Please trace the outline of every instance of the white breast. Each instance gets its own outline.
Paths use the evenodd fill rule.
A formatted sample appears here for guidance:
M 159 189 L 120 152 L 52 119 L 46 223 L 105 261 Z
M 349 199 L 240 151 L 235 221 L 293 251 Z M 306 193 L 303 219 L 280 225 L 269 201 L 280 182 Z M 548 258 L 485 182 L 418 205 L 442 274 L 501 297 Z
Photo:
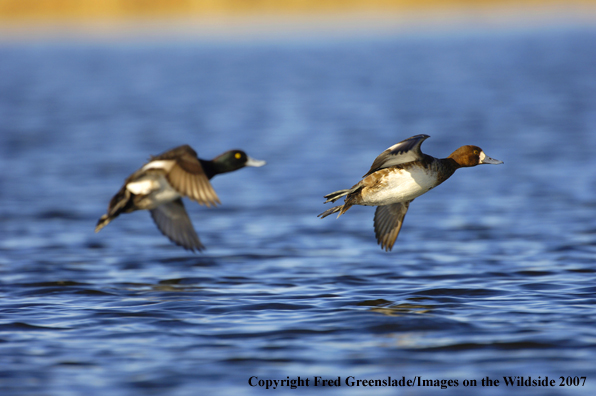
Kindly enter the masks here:
M 377 186 L 372 186 L 363 190 L 364 205 L 376 206 L 387 205 L 400 202 L 410 201 L 432 189 L 436 184 L 436 175 L 431 174 L 427 169 L 416 167 L 412 167 L 407 170 L 403 169 L 395 169 L 387 173 Z

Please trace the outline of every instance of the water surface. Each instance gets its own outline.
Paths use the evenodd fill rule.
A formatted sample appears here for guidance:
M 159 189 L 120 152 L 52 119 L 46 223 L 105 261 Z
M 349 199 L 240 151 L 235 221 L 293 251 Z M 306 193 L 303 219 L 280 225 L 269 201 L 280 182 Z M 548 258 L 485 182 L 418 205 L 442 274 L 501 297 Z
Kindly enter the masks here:
M 586 395 L 595 393 L 596 210 L 596 32 L 592 29 L 540 29 L 524 31 L 411 35 L 325 40 L 264 41 L 255 43 L 131 42 L 103 44 L 2 44 L 0 52 L 0 238 L 0 388 L 9 395 L 261 394 L 274 391 L 249 386 L 249 379 L 310 378 L 310 385 L 299 392 L 318 393 L 330 387 L 313 387 L 314 377 L 341 379 L 341 394 L 495 394 Z M 187 142 L 205 159 L 231 148 L 242 148 L 255 158 L 269 161 L 266 167 L 245 169 L 212 179 L 223 205 L 211 210 L 187 201 L 187 209 L 207 250 L 195 255 L 168 243 L 145 212 L 123 215 L 96 235 L 93 226 L 124 179 L 150 156 Z M 432 136 L 423 145 L 424 152 L 442 158 L 464 143 L 477 145 L 506 164 L 459 170 L 449 181 L 412 203 L 400 236 L 391 254 L 377 247 L 372 226 L 374 208 L 354 207 L 339 219 L 315 217 L 327 208 L 322 195 L 355 184 L 382 150 L 405 138 L 422 132 Z M 458 380 L 458 387 L 347 387 L 345 378 Z M 555 388 L 505 388 L 503 376 L 557 379 Z M 588 377 L 583 386 L 559 386 L 560 377 Z M 501 386 L 481 389 L 481 378 L 501 379 Z M 477 380 L 477 387 L 463 387 L 464 380 Z M 298 391 L 283 387 L 273 392 L 286 394 Z

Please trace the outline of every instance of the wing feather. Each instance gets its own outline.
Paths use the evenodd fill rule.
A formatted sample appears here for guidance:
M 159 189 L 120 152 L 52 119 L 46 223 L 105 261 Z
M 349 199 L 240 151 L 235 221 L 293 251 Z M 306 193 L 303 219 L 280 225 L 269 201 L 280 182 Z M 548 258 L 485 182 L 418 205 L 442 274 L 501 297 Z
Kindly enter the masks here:
M 207 177 L 200 167 L 201 172 L 197 173 L 191 173 L 189 172 L 177 162 L 166 176 L 169 182 L 181 195 L 186 196 L 202 205 L 213 206 L 220 203 L 219 199 Z M 197 159 L 198 168 L 200 164 Z
M 174 243 L 188 250 L 197 251 L 205 249 L 194 229 L 185 209 L 181 197 L 169 203 L 160 205 L 154 209 L 150 210 L 151 215 L 159 230 Z
M 395 242 L 403 224 L 403 221 L 409 207 L 410 201 L 407 202 L 391 204 L 391 205 L 378 206 L 375 212 L 374 221 L 374 227 L 377 240 L 381 247 L 387 251 L 391 250 Z
M 189 145 L 182 145 L 156 156 L 151 157 L 151 160 L 143 169 L 154 166 L 158 166 L 166 171 L 166 177 L 171 186 L 182 195 L 187 197 L 203 205 L 212 206 L 221 203 L 211 184 L 197 156 L 197 154 Z
M 375 159 L 370 169 L 363 177 L 367 176 L 377 170 L 414 161 L 423 159 L 425 155 L 421 152 L 420 145 L 430 136 L 422 134 L 421 135 L 417 135 L 404 140 L 388 148 Z

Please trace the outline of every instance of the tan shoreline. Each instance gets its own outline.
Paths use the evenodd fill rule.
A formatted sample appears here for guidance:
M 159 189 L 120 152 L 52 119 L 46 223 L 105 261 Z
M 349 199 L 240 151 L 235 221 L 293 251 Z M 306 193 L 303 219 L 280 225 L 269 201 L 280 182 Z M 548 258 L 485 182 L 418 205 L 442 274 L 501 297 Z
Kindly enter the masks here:
M 53 20 L 82 20 L 147 18 L 180 17 L 241 16 L 267 14 L 321 14 L 364 12 L 395 13 L 417 11 L 428 11 L 451 8 L 527 7 L 562 6 L 572 7 L 594 5 L 596 0 L 0 0 L 0 21 L 30 21 L 35 22 Z
M 415 30 L 472 28 L 495 29 L 552 25 L 571 25 L 596 26 L 596 2 L 575 2 L 571 4 L 556 2 L 545 6 L 535 7 L 524 1 L 522 6 L 486 5 L 489 1 L 474 7 L 437 7 L 430 9 L 412 9 L 388 12 L 371 9 L 345 12 L 286 13 L 271 12 L 252 14 L 229 14 L 215 13 L 207 15 L 163 15 L 159 17 L 138 16 L 123 18 L 53 18 L 5 20 L 0 19 L 0 41 L 41 40 L 116 40 L 124 38 L 153 39 L 185 38 L 204 39 L 243 40 L 266 37 L 337 35 L 366 33 L 371 34 L 396 33 Z M 454 3 L 449 1 L 436 1 L 440 3 Z

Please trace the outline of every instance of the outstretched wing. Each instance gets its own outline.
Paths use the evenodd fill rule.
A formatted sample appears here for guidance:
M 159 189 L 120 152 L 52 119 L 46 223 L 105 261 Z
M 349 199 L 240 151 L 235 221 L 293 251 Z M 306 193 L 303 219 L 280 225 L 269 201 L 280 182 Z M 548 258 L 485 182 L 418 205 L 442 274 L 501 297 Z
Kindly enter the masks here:
M 191 171 L 189 164 L 176 162 L 166 177 L 173 188 L 177 190 L 181 194 L 199 203 L 209 207 L 221 203 L 210 182 L 204 172 L 198 160 L 193 166 Z
M 407 202 L 391 204 L 391 205 L 378 206 L 375 212 L 374 223 L 375 234 L 378 242 L 385 251 L 390 251 L 394 244 L 403 224 L 403 221 L 409 207 L 410 201 Z
M 151 215 L 159 230 L 174 243 L 188 250 L 194 251 L 195 249 L 199 251 L 204 248 L 198 237 L 186 212 L 181 197 L 169 203 L 160 205 L 154 209 L 150 210 Z
M 423 159 L 423 155 L 420 148 L 423 141 L 430 137 L 429 135 L 421 134 L 404 140 L 388 148 L 375 159 L 370 169 L 363 177 L 365 177 L 377 170 L 384 168 L 418 160 Z
M 156 156 L 152 157 L 150 162 L 145 165 L 142 169 L 164 169 L 167 180 L 176 191 L 185 196 L 199 203 L 209 207 L 221 203 L 207 176 L 199 160 L 195 151 L 188 145 L 183 145 Z

